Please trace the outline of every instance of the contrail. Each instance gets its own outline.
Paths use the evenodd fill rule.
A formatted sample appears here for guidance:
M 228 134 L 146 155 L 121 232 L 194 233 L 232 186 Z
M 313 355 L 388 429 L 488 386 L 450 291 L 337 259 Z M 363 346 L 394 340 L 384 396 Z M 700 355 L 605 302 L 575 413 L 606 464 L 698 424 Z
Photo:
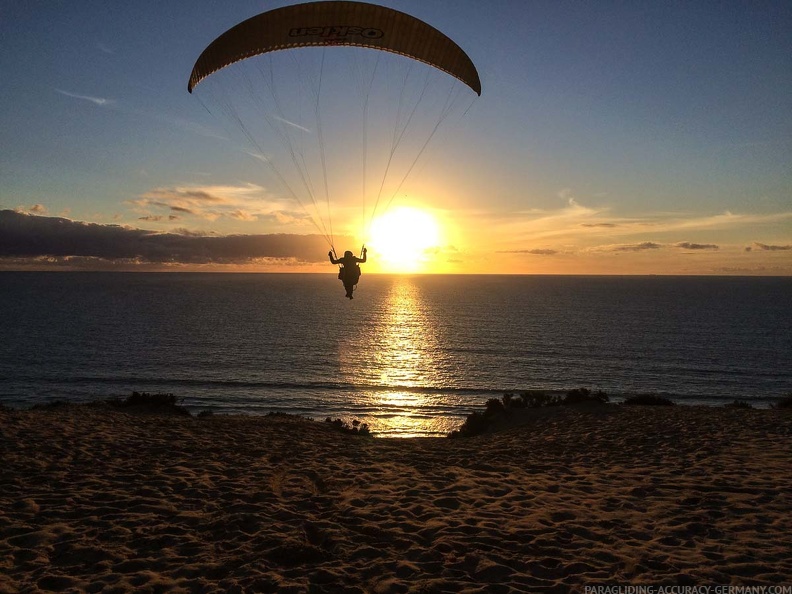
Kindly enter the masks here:
M 78 99 L 88 101 L 100 106 L 110 105 L 110 104 L 114 103 L 114 100 L 71 93 L 60 89 L 55 88 L 55 91 L 61 94 L 69 97 Z
M 313 132 L 311 130 L 302 126 L 287 120 L 277 116 L 273 115 L 272 118 L 277 120 L 288 125 L 289 125 L 306 132 L 309 133 Z

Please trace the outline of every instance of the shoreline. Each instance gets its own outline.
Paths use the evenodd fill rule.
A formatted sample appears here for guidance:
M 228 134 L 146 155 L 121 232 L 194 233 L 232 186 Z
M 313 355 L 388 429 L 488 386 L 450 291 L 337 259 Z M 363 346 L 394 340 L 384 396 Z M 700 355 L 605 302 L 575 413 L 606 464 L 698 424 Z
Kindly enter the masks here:
M 534 409 L 579 406 L 587 404 L 612 407 L 631 405 L 655 407 L 659 405 L 666 405 L 710 409 L 727 408 L 740 408 L 754 410 L 770 410 L 792 406 L 792 392 L 773 397 L 740 399 L 724 397 L 716 401 L 682 400 L 659 393 L 622 394 L 611 399 L 607 393 L 581 388 L 571 390 L 504 390 L 485 393 L 478 405 L 460 406 L 457 412 L 440 412 L 429 407 L 419 415 L 386 412 L 380 415 L 334 411 L 318 413 L 295 412 L 287 407 L 260 407 L 243 410 L 232 408 L 227 409 L 195 404 L 187 398 L 164 392 L 133 391 L 126 397 L 116 396 L 74 400 L 54 398 L 41 402 L 23 404 L 16 402 L 10 404 L 0 401 L 0 409 L 19 411 L 56 409 L 72 407 L 123 408 L 133 399 L 142 398 L 137 404 L 136 412 L 174 413 L 197 417 L 209 416 L 258 418 L 281 415 L 292 416 L 314 422 L 331 421 L 348 426 L 367 426 L 366 432 L 375 437 L 408 439 L 423 438 L 446 438 L 462 429 L 472 416 L 481 415 L 488 416 L 489 406 L 493 401 L 510 402 L 500 419 L 491 423 L 496 430 L 502 424 L 515 424 L 508 419 L 518 420 Z M 565 401 L 570 394 L 583 394 L 583 400 Z M 605 400 L 596 400 L 600 394 Z M 524 402 L 522 406 L 515 405 Z
M 582 591 L 585 586 L 612 584 L 719 585 L 778 585 L 792 582 L 792 560 L 784 543 L 792 531 L 792 477 L 787 468 L 792 455 L 792 414 L 786 409 L 737 409 L 706 407 L 562 407 L 542 409 L 521 425 L 471 438 L 369 439 L 336 431 L 329 424 L 288 416 L 181 416 L 126 412 L 87 405 L 48 410 L 0 410 L 3 467 L 0 471 L 0 590 L 12 592 L 34 590 L 193 591 L 197 590 L 315 592 L 455 592 Z
M 415 416 L 413 411 L 406 415 L 397 411 L 387 411 L 383 414 L 367 414 L 363 411 L 352 412 L 339 410 L 308 412 L 297 412 L 286 406 L 260 406 L 244 409 L 237 407 L 226 408 L 200 404 L 189 397 L 179 397 L 172 393 L 140 391 L 127 392 L 127 396 L 138 394 L 173 397 L 176 406 L 191 416 L 211 415 L 223 417 L 244 417 L 259 418 L 274 415 L 289 415 L 303 418 L 310 421 L 320 422 L 328 418 L 340 419 L 349 425 L 355 421 L 368 425 L 376 438 L 389 437 L 404 439 L 412 439 L 424 437 L 443 438 L 459 428 L 470 415 L 482 410 L 490 400 L 513 396 L 519 398 L 523 395 L 542 393 L 552 398 L 561 399 L 572 391 L 586 390 L 579 388 L 575 390 L 501 390 L 481 391 L 481 397 L 477 404 L 466 406 L 458 405 L 459 410 L 454 412 L 447 411 L 441 412 L 430 406 L 422 414 Z M 718 398 L 693 397 L 685 398 L 663 392 L 637 392 L 611 395 L 612 399 L 606 402 L 605 406 L 622 406 L 629 399 L 652 398 L 670 401 L 674 406 L 712 409 L 733 407 L 737 405 L 755 410 L 770 410 L 792 397 L 792 392 L 770 396 L 747 398 L 722 397 Z M 75 400 L 53 397 L 39 402 L 28 400 L 24 401 L 0 402 L 0 408 L 21 411 L 63 406 L 90 407 L 101 407 L 122 401 L 126 397 L 105 395 L 91 398 L 82 398 Z M 399 422 L 404 422 L 404 427 L 399 426 Z

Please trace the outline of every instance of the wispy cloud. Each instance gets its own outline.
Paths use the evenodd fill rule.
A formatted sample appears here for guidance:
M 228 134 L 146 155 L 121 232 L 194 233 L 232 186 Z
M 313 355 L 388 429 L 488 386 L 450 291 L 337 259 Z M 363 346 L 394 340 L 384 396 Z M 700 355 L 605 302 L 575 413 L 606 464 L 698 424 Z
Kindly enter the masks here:
M 653 242 L 643 242 L 636 244 L 619 245 L 611 246 L 601 246 L 601 250 L 607 251 L 624 252 L 636 252 L 648 250 L 655 250 L 660 249 L 663 245 Z
M 509 250 L 504 250 L 495 252 L 497 253 L 510 254 L 522 254 L 537 255 L 548 256 L 558 254 L 558 250 L 550 249 L 544 249 L 538 248 L 540 249 Z
M 310 224 L 308 215 L 295 212 L 291 204 L 273 197 L 261 186 L 254 184 L 240 185 L 198 185 L 155 188 L 141 195 L 138 199 L 127 201 L 141 217 L 158 217 L 144 219 L 151 221 L 165 221 L 163 211 L 213 221 L 224 219 L 247 222 L 264 220 L 281 225 L 301 225 Z
M 149 222 L 159 222 L 164 220 L 173 221 L 179 220 L 181 218 L 177 215 L 170 215 L 166 217 L 163 215 L 149 215 L 147 216 L 141 216 L 138 220 Z
M 751 225 L 779 223 L 788 220 L 792 220 L 792 212 L 787 212 L 767 214 L 751 214 L 733 213 L 729 211 L 715 215 L 686 217 L 682 216 L 670 219 L 665 223 L 666 229 L 695 229 L 699 230 L 710 229 L 725 229 Z
M 658 250 L 664 248 L 663 244 L 651 241 L 646 241 L 646 242 L 623 244 L 606 244 L 593 246 L 580 250 L 583 253 L 609 253 L 632 252 L 638 252 Z
M 105 98 L 90 96 L 70 92 L 60 89 L 55 88 L 55 91 L 65 96 L 76 99 L 89 102 L 99 106 L 108 106 L 113 104 L 116 102 L 114 100 Z
M 787 251 L 792 250 L 792 245 L 770 245 L 758 242 L 754 242 L 752 246 L 746 247 L 746 251 L 752 251 L 752 249 L 755 249 L 763 251 Z
M 311 133 L 313 132 L 309 129 L 300 125 L 283 118 L 273 115 L 269 117 L 271 117 L 276 120 L 307 133 Z
M 715 244 L 705 244 L 686 242 L 679 242 L 675 244 L 674 243 L 674 247 L 690 250 L 718 250 L 719 246 Z
M 563 241 L 567 243 L 591 243 L 598 238 L 630 237 L 638 239 L 643 235 L 651 234 L 655 237 L 659 235 L 680 232 L 687 234 L 699 232 L 747 229 L 756 227 L 777 225 L 792 220 L 792 212 L 784 212 L 764 214 L 724 212 L 710 215 L 691 214 L 680 212 L 662 212 L 648 213 L 639 217 L 620 216 L 608 206 L 586 206 L 570 195 L 567 189 L 558 194 L 565 202 L 564 206 L 554 209 L 534 209 L 515 212 L 504 212 L 490 217 L 499 237 L 521 237 L 534 243 L 541 241 Z

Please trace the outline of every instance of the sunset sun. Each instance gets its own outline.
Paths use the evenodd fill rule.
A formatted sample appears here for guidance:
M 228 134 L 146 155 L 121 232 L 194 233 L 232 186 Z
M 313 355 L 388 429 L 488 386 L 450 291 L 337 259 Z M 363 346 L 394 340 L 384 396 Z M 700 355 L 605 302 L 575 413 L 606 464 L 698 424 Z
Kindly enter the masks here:
M 378 257 L 381 270 L 388 272 L 416 272 L 425 269 L 427 262 L 427 251 L 440 243 L 440 227 L 433 215 L 426 211 L 415 207 L 398 207 L 378 217 L 372 221 L 370 246 L 372 250 L 372 256 Z

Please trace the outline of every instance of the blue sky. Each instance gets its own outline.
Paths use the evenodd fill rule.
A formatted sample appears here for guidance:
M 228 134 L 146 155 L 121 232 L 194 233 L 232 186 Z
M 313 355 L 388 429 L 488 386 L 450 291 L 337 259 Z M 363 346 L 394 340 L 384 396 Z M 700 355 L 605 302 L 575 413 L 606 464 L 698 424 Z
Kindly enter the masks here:
M 453 38 L 470 56 L 481 74 L 483 93 L 463 118 L 445 132 L 410 185 L 410 203 L 433 212 L 445 231 L 441 245 L 433 246 L 429 271 L 458 272 L 573 273 L 792 274 L 792 7 L 787 2 L 561 2 L 437 0 L 394 0 L 381 3 L 423 19 Z M 294 2 L 131 1 L 0 1 L 2 92 L 0 96 L 0 208 L 40 217 L 61 217 L 71 221 L 187 235 L 311 233 L 312 229 L 291 227 L 279 213 L 295 210 L 262 181 L 255 161 L 226 139 L 223 126 L 185 88 L 196 57 L 211 40 L 244 18 Z M 198 207 L 156 220 L 142 205 L 211 194 L 223 198 L 225 207 L 207 216 Z M 235 262 L 250 269 L 322 269 L 296 248 L 293 257 Z M 4 252 L 0 267 L 19 267 L 47 255 Z M 96 249 L 91 265 L 118 266 Z M 58 263 L 82 263 L 62 250 Z M 7 215 L 0 222 L 6 230 L 20 221 Z

